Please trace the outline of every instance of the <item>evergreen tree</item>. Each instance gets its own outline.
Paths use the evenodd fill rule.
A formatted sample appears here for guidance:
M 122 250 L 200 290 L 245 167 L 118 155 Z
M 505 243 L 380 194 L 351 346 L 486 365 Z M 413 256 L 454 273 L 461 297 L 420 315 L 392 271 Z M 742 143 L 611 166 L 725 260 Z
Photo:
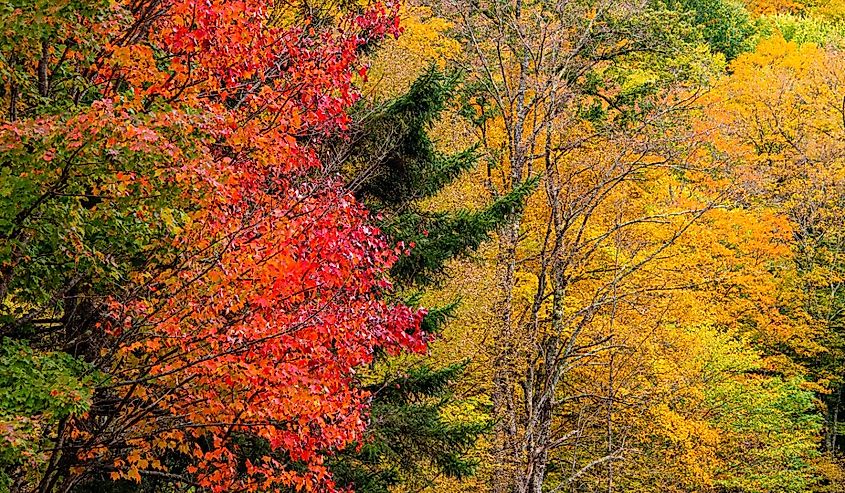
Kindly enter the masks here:
M 335 479 L 340 484 L 352 487 L 358 493 L 387 493 L 390 486 L 424 478 L 426 471 L 433 471 L 454 478 L 466 478 L 474 473 L 477 461 L 466 455 L 478 438 L 490 426 L 487 422 L 451 423 L 441 418 L 442 407 L 455 402 L 452 385 L 465 369 L 464 363 L 435 369 L 425 366 L 412 369 L 400 376 L 390 377 L 365 387 L 374 395 L 371 410 L 371 421 L 366 441 L 357 448 L 346 449 L 333 459 L 331 463 Z
M 404 94 L 375 108 L 360 107 L 357 112 L 361 117 L 348 140 L 334 143 L 326 160 L 342 168 L 349 179 L 348 186 L 373 212 L 382 215 L 381 227 L 394 241 L 414 245 L 409 255 L 399 259 L 391 273 L 394 281 L 404 288 L 418 288 L 434 284 L 443 277 L 443 265 L 447 260 L 468 255 L 489 238 L 489 233 L 505 222 L 535 186 L 535 181 L 528 182 L 509 194 L 502 196 L 481 210 L 473 211 L 463 209 L 444 212 L 429 212 L 420 207 L 420 201 L 433 196 L 464 173 L 475 166 L 479 157 L 475 146 L 452 154 L 446 154 L 437 150 L 428 133 L 448 104 L 457 94 L 458 74 L 446 74 L 432 67 L 422 74 Z
M 380 217 L 382 230 L 395 242 L 414 246 L 392 267 L 392 278 L 414 301 L 425 287 L 437 283 L 445 277 L 444 264 L 450 259 L 468 256 L 476 249 L 519 208 L 536 183 L 528 183 L 479 210 L 454 210 L 431 212 L 420 207 L 421 200 L 432 197 L 475 165 L 479 157 L 475 146 L 450 155 L 438 151 L 428 131 L 457 93 L 458 76 L 430 68 L 419 77 L 404 95 L 375 107 L 360 107 L 350 139 L 334 143 L 329 151 L 335 165 L 343 169 L 350 189 Z M 372 394 L 371 423 L 366 441 L 359 448 L 342 451 L 331 463 L 336 480 L 360 493 L 381 493 L 409 478 L 420 478 L 424 469 L 456 479 L 473 475 L 476 463 L 467 456 L 477 439 L 491 423 L 449 423 L 441 417 L 444 406 L 457 402 L 452 386 L 465 370 L 465 363 L 438 368 L 423 366 L 409 370 L 400 376 L 390 376 L 366 387 Z M 424 322 L 424 329 L 437 333 L 457 307 L 456 303 L 431 309 Z

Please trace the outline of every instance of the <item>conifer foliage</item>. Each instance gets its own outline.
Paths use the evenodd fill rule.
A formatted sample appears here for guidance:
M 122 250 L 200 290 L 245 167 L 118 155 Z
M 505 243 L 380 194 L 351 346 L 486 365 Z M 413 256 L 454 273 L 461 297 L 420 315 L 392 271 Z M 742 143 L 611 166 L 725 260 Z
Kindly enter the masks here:
M 431 67 L 414 82 L 406 93 L 375 108 L 360 108 L 357 114 L 362 115 L 350 141 L 337 143 L 332 152 L 346 161 L 350 186 L 356 195 L 381 217 L 380 226 L 396 242 L 410 247 L 410 251 L 393 265 L 391 275 L 398 285 L 411 292 L 439 282 L 446 274 L 444 264 L 451 259 L 469 255 L 515 212 L 520 208 L 534 185 L 529 183 L 477 211 L 457 210 L 430 212 L 422 204 L 476 165 L 479 157 L 475 146 L 453 154 L 445 154 L 437 150 L 429 135 L 430 128 L 456 96 L 459 78 L 456 73 L 447 74 Z M 334 462 L 337 476 L 360 492 L 386 493 L 390 486 L 420 478 L 427 469 L 456 479 L 472 475 L 476 462 L 466 456 L 481 434 L 489 428 L 489 423 L 483 422 L 449 424 L 442 418 L 443 408 L 456 402 L 451 389 L 464 372 L 465 364 L 435 368 L 425 364 L 397 375 L 387 375 L 366 387 L 373 397 L 370 429 L 360 450 L 349 449 Z M 439 332 L 457 306 L 456 302 L 430 311 L 422 321 L 425 332 Z
M 432 66 L 417 79 L 406 93 L 375 108 L 360 108 L 358 114 L 362 116 L 352 131 L 353 137 L 331 149 L 335 162 L 346 167 L 350 176 L 349 187 L 371 210 L 382 215 L 381 227 L 394 241 L 411 247 L 409 253 L 398 260 L 391 270 L 391 277 L 405 286 L 422 286 L 435 284 L 444 272 L 444 264 L 451 259 L 468 255 L 488 239 L 490 234 L 520 208 L 537 182 L 528 182 L 479 210 L 462 209 L 432 212 L 432 207 L 424 208 L 421 201 L 432 197 L 463 174 L 477 165 L 480 155 L 474 146 L 450 155 L 437 150 L 429 135 L 430 128 L 456 96 L 460 79 L 458 73 L 445 73 Z
M 387 377 L 365 387 L 373 396 L 370 425 L 364 442 L 359 447 L 349 448 L 332 460 L 332 470 L 338 483 L 349 485 L 357 492 L 387 493 L 394 485 L 419 483 L 426 484 L 424 478 L 433 471 L 453 478 L 462 479 L 474 475 L 478 462 L 467 454 L 481 435 L 490 429 L 488 422 L 449 422 L 443 418 L 444 407 L 457 402 L 452 387 L 464 372 L 466 364 L 457 364 L 435 369 L 425 366 L 413 368 L 397 376 Z

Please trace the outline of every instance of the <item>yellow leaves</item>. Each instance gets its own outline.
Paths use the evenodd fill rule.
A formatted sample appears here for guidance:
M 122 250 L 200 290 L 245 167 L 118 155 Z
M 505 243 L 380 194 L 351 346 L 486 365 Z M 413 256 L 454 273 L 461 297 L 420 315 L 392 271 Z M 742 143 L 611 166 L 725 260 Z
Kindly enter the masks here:
M 743 325 L 769 344 L 789 347 L 792 352 L 811 359 L 825 350 L 819 339 L 820 331 L 808 310 L 812 310 L 812 293 L 838 281 L 839 275 L 827 266 L 838 265 L 836 250 L 813 242 L 812 231 L 824 231 L 828 243 L 842 234 L 841 218 L 845 213 L 841 199 L 844 190 L 845 131 L 839 109 L 845 82 L 845 64 L 838 52 L 813 45 L 788 42 L 778 34 L 760 42 L 755 51 L 738 57 L 731 66 L 732 73 L 717 84 L 709 99 L 711 107 L 704 117 L 717 123 L 710 139 L 726 156 L 748 209 L 750 222 L 729 216 L 720 221 L 735 222 L 736 228 L 719 227 L 727 244 L 742 245 L 744 254 L 733 262 L 729 278 L 735 282 L 739 293 L 723 323 Z M 786 359 L 767 362 L 781 370 L 797 371 Z M 796 260 L 805 264 L 799 272 L 795 267 Z M 803 238 L 799 246 L 795 241 L 796 235 Z
M 809 391 L 821 395 L 830 393 L 831 389 L 829 386 L 829 380 L 825 379 L 817 382 L 805 381 L 801 383 L 801 389 Z
M 787 41 L 779 34 L 761 41 L 754 52 L 741 55 L 731 65 L 732 74 L 719 83 L 706 101 L 710 101 L 712 110 L 705 115 L 707 119 L 717 123 L 719 129 L 714 142 L 727 152 L 740 159 L 738 170 L 745 178 L 753 180 L 763 187 L 772 187 L 765 180 L 773 174 L 787 178 L 795 176 L 790 160 L 796 156 L 806 159 L 816 153 L 829 152 L 831 146 L 816 140 L 825 134 L 816 129 L 841 130 L 841 116 L 833 110 L 840 98 L 836 80 L 842 80 L 841 62 L 831 63 L 837 56 L 808 43 L 801 45 Z M 743 160 L 754 168 L 742 169 Z M 772 169 L 768 173 L 758 174 L 768 167 Z
M 814 6 L 813 11 L 814 15 L 820 18 L 831 21 L 834 23 L 841 23 L 845 18 L 845 1 L 841 0 L 832 0 L 823 2 L 819 5 Z
M 162 208 L 159 212 L 159 216 L 162 221 L 168 230 L 175 235 L 179 234 L 184 230 L 179 223 L 174 217 L 174 209 L 168 208 Z
M 772 70 L 782 66 L 795 70 L 805 66 L 819 57 L 819 50 L 815 45 L 809 44 L 798 46 L 795 42 L 786 41 L 783 36 L 778 33 L 771 37 L 760 41 L 755 51 L 741 55 L 731 64 L 730 69 L 735 74 L 734 78 L 744 79 L 744 77 L 752 75 L 750 71 L 756 69 Z M 753 91 L 755 88 L 750 87 Z
M 691 127 L 704 146 L 688 155 L 690 167 L 681 173 L 662 164 L 667 159 L 636 134 L 589 139 L 552 161 L 554 170 L 566 185 L 564 207 L 579 208 L 593 190 L 607 190 L 590 215 L 563 236 L 568 282 L 563 304 L 565 317 L 584 310 L 620 269 L 656 257 L 625 279 L 619 290 L 629 296 L 614 306 L 612 315 L 600 311 L 585 324 L 584 340 L 599 340 L 609 332 L 626 360 L 616 368 L 627 377 L 614 391 L 640 406 L 636 411 L 616 410 L 619 420 L 639 432 L 642 443 L 670 443 L 671 451 L 660 450 L 656 456 L 675 459 L 663 466 L 679 475 L 678 491 L 705 491 L 724 464 L 718 453 L 723 444 L 737 445 L 738 437 L 714 421 L 722 406 L 733 406 L 729 393 L 758 388 L 738 375 L 764 370 L 799 376 L 801 369 L 786 357 L 765 359 L 751 348 L 752 337 L 806 356 L 822 351 L 793 282 L 793 240 L 797 230 L 786 211 L 793 205 L 786 199 L 773 204 L 764 199 L 787 197 L 845 180 L 845 165 L 823 160 L 841 146 L 841 116 L 830 109 L 840 107 L 842 90 L 843 71 L 834 55 L 814 45 L 790 43 L 779 35 L 760 42 L 756 51 L 741 56 L 731 64 L 730 72 L 703 101 L 709 107 Z M 475 262 L 454 262 L 455 275 L 440 292 L 425 295 L 435 305 L 461 297 L 464 301 L 441 341 L 431 345 L 434 358 L 442 362 L 470 356 L 479 363 L 468 378 L 482 389 L 489 385 L 489 364 L 483 352 L 501 319 L 495 245 L 483 248 Z M 375 57 L 367 90 L 378 98 L 401 92 L 429 62 L 442 63 L 457 47 L 446 35 L 449 25 L 426 10 L 410 8 L 404 11 L 405 36 Z M 551 210 L 543 181 L 523 214 L 512 298 L 515 325 L 525 325 L 538 288 L 539 263 Z M 501 115 L 486 121 L 483 145 L 496 165 L 490 185 L 501 189 L 509 170 L 505 149 L 509 138 Z M 608 356 L 600 353 L 587 365 L 570 370 L 567 391 L 606 392 Z M 431 202 L 467 206 L 486 198 L 486 175 L 478 170 Z M 554 129 L 556 142 L 574 142 L 596 132 L 589 123 L 568 121 Z M 651 84 L 656 76 L 645 67 L 632 71 L 613 91 L 633 90 Z M 601 183 L 631 163 L 636 163 L 635 177 L 612 189 Z M 550 328 L 551 296 L 546 296 L 537 314 L 542 326 L 531 335 L 548 335 Z M 533 343 L 518 326 L 511 344 L 528 354 Z M 837 277 L 834 272 L 812 272 L 806 280 L 821 285 Z M 452 420 L 474 415 L 475 409 L 448 408 L 443 412 Z M 822 204 L 836 193 L 819 196 L 819 191 L 797 196 Z M 718 204 L 686 228 L 694 212 L 713 202 Z M 459 134 L 449 122 L 443 125 L 445 142 Z M 804 384 L 804 390 L 821 391 L 825 382 Z M 826 162 L 808 173 L 806 162 Z M 537 149 L 545 148 L 545 135 L 534 141 Z M 801 6 L 786 0 L 777 10 Z M 400 59 L 408 73 L 394 74 Z M 666 246 L 683 227 L 684 235 Z M 644 156 L 630 149 L 648 148 Z
M 132 397 L 140 398 L 143 399 L 147 397 L 148 393 L 146 387 L 142 386 L 139 386 L 135 387 L 132 393 Z M 156 345 L 161 345 L 156 342 Z
M 124 75 L 131 85 L 139 91 L 135 96 L 142 96 L 152 90 L 156 85 L 164 82 L 170 75 L 158 68 L 152 50 L 148 45 L 140 44 L 132 44 L 124 46 L 111 45 L 107 47 L 110 54 L 109 60 L 105 65 L 114 67 L 114 70 Z M 142 97 L 135 97 L 133 104 L 142 104 Z M 139 89 L 143 87 L 148 87 L 143 92 Z
M 150 470 L 161 471 L 166 471 L 166 467 L 162 464 L 160 460 L 153 455 L 151 451 L 173 448 L 168 445 L 166 440 L 160 438 L 156 438 L 149 444 L 152 447 L 148 450 L 143 443 L 137 443 L 124 459 L 118 458 L 114 460 L 113 465 L 115 470 L 109 473 L 111 480 L 126 479 L 139 483 L 141 482 L 141 472 Z
M 832 458 L 829 454 L 825 454 L 813 459 L 813 469 L 817 472 L 819 484 L 829 485 L 845 485 L 845 466 L 841 459 Z M 842 490 L 835 486 L 836 489 L 826 490 L 832 493 L 840 493 Z
M 621 92 L 625 93 L 656 82 L 657 80 L 657 75 L 653 71 L 645 70 L 632 70 L 627 76 L 620 88 Z M 622 46 L 624 46 L 623 42 Z
M 518 271 L 515 275 L 516 278 L 513 291 L 513 295 L 515 302 L 529 304 L 533 299 L 534 294 L 537 290 L 538 282 L 538 278 L 534 273 L 526 271 Z
M 750 10 L 758 15 L 770 15 L 782 13 L 797 13 L 803 11 L 807 5 L 799 1 L 789 0 L 748 0 L 747 5 Z
M 110 472 L 110 477 L 112 480 L 125 479 L 131 480 L 137 483 L 141 483 L 141 477 L 138 464 L 141 452 L 135 449 L 127 456 L 126 460 L 117 458 L 113 463 L 115 471 Z
M 755 140 L 757 153 L 765 153 L 777 160 L 783 152 L 790 153 L 811 151 L 816 147 L 805 138 L 820 128 L 841 130 L 841 115 L 834 109 L 841 98 L 839 88 L 843 82 L 843 65 L 838 54 L 826 51 L 810 43 L 800 45 L 786 40 L 778 34 L 760 42 L 756 51 L 739 56 L 731 65 L 732 74 L 717 85 L 714 95 L 721 98 L 720 103 L 729 122 L 735 127 L 740 124 L 759 131 Z M 766 146 L 761 137 L 775 144 Z
M 141 477 L 138 468 L 132 466 L 129 470 L 122 474 L 123 477 L 134 481 L 137 483 L 141 483 Z
M 448 59 L 456 56 L 460 50 L 460 44 L 448 35 L 448 30 L 452 27 L 452 23 L 442 18 L 434 16 L 430 8 L 424 7 L 403 6 L 400 12 L 403 33 L 397 40 L 385 40 L 384 45 L 370 61 L 370 69 L 367 76 L 369 81 L 364 85 L 364 92 L 376 100 L 397 96 L 407 89 L 410 85 L 429 65 L 433 64 L 441 69 L 445 68 Z
M 126 459 L 130 465 L 135 464 L 137 464 L 140 459 L 141 455 L 140 451 L 136 449 L 131 452 L 130 453 L 127 457 Z
M 749 344 L 734 336 L 707 325 L 695 327 L 668 327 L 658 331 L 644 344 L 653 349 L 653 354 L 644 348 L 644 367 L 629 385 L 637 387 L 640 395 L 648 395 L 647 418 L 623 415 L 619 419 L 633 425 L 644 445 L 657 444 L 651 455 L 662 463 L 640 466 L 661 468 L 661 473 L 671 475 L 681 491 L 703 491 L 724 473 L 724 459 L 734 445 L 747 437 L 737 433 L 720 421 L 721 417 L 731 418 L 734 413 L 743 412 L 741 401 L 733 394 L 756 389 L 755 383 L 747 384 L 742 375 L 756 368 L 759 355 L 749 349 Z M 653 357 L 653 364 L 649 367 L 649 357 Z
M 697 452 L 704 452 L 700 449 L 710 448 L 709 453 L 714 453 L 721 440 L 720 433 L 705 419 L 682 415 L 670 409 L 667 405 L 663 403 L 654 412 L 655 416 L 658 421 L 657 429 L 673 442 L 683 448 L 688 455 Z M 685 402 L 684 409 L 693 409 L 701 405 L 693 402 Z

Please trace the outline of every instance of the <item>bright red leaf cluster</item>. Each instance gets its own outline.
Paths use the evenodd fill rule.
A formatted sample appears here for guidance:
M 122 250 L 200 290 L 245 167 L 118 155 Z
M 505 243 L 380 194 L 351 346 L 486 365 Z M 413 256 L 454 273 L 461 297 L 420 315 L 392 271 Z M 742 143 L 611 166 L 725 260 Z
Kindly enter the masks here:
M 73 116 L 49 116 L 9 123 L 3 130 L 2 147 L 12 154 L 35 142 L 43 164 L 48 199 L 85 175 L 85 162 L 98 162 L 96 179 L 85 181 L 83 197 L 98 197 L 80 213 L 98 215 L 105 225 L 119 217 L 121 227 L 137 228 L 143 267 L 122 273 L 129 281 L 107 298 L 104 317 L 96 324 L 106 340 L 94 362 L 107 376 L 90 414 L 73 419 L 62 429 L 73 452 L 72 469 L 82 476 L 98 469 L 114 479 L 166 478 L 216 491 L 266 491 L 277 485 L 324 491 L 334 488 L 323 462 L 325 454 L 358 440 L 365 425 L 367 396 L 353 385 L 354 367 L 370 362 L 376 349 L 424 351 L 426 337 L 418 329 L 423 312 L 392 301 L 385 274 L 399 254 L 368 221 L 368 213 L 317 160 L 312 144 L 345 128 L 348 108 L 357 98 L 352 82 L 361 46 L 398 33 L 396 7 L 380 4 L 345 12 L 325 8 L 317 19 L 305 4 L 219 0 L 129 0 L 105 6 L 89 19 L 73 13 L 53 23 L 71 39 L 65 53 L 51 53 L 54 62 L 77 68 L 91 85 L 75 95 Z M 76 263 L 111 263 L 109 254 L 92 246 L 91 236 L 80 233 L 72 256 Z

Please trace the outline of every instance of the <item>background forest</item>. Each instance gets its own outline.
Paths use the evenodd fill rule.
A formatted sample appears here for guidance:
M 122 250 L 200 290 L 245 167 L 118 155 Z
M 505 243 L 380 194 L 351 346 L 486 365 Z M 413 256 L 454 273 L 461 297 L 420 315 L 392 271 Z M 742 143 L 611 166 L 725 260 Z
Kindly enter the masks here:
M 597 492 L 845 493 L 845 187 L 845 1 L 833 0 L 409 0 L 401 4 L 363 0 L 0 0 L 0 493 L 392 492 L 555 493 Z

